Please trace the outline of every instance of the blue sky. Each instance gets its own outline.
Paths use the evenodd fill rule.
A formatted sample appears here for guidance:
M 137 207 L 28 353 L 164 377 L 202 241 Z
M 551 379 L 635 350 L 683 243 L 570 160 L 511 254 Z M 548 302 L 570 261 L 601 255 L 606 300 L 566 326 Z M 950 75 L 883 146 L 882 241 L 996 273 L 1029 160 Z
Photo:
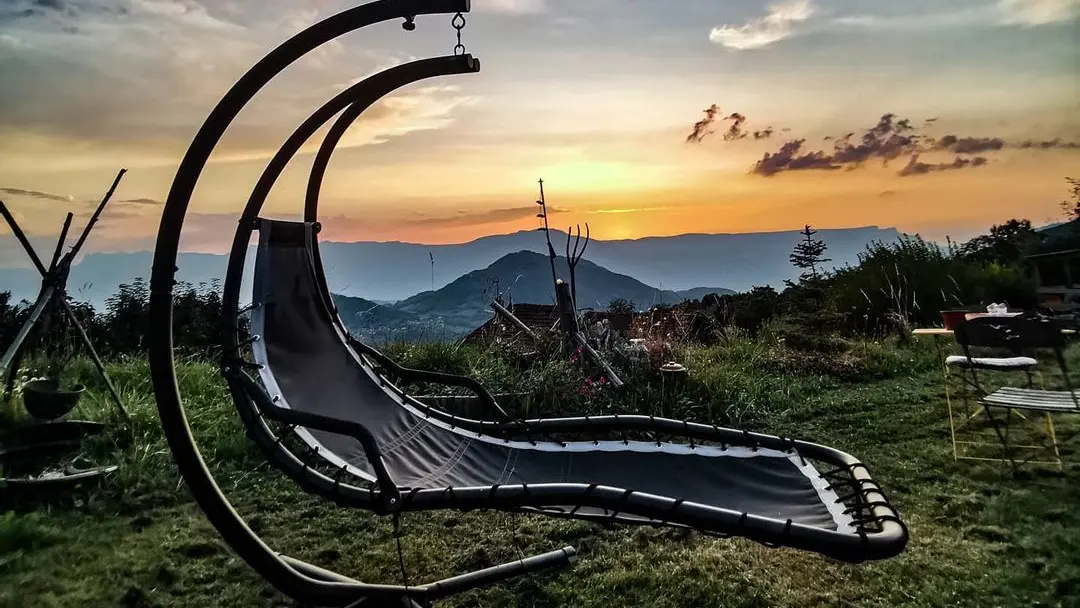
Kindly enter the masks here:
M 402 91 L 381 103 L 352 130 L 328 177 L 325 210 L 338 218 L 338 237 L 446 242 L 526 227 L 537 176 L 546 179 L 569 220 L 594 220 L 600 238 L 705 230 L 714 232 L 875 223 L 937 235 L 970 233 L 1017 214 L 1048 220 L 1064 195 L 1063 176 L 1075 173 L 1080 152 L 1063 144 L 1080 141 L 1080 48 L 1077 44 L 1080 0 L 972 0 L 883 2 L 867 0 L 680 0 L 474 0 L 463 40 L 484 66 L 480 74 L 429 81 Z M 351 3 L 332 0 L 9 0 L 0 7 L 0 158 L 0 191 L 31 232 L 43 239 L 57 230 L 64 211 L 84 212 L 121 165 L 130 168 L 118 198 L 162 200 L 180 155 L 212 105 L 251 64 L 290 35 Z M 190 248 L 213 249 L 228 239 L 215 227 L 244 200 L 269 154 L 305 116 L 349 83 L 398 62 L 451 52 L 454 40 L 448 17 L 420 17 L 417 31 L 405 34 L 396 21 L 345 36 L 292 68 L 262 94 L 228 134 L 197 192 Z M 823 136 L 865 131 L 887 112 L 911 119 L 930 136 L 1002 138 L 1007 144 L 980 164 L 916 173 L 904 179 L 875 167 L 843 172 L 792 171 L 764 178 L 747 171 L 759 157 L 798 137 L 820 148 Z M 153 205 L 117 204 L 94 245 L 102 249 L 144 249 L 152 238 L 158 211 Z M 683 143 L 690 126 L 713 104 L 746 116 L 748 129 L 774 128 L 772 138 L 728 142 L 715 135 L 694 146 Z M 271 202 L 274 211 L 295 212 L 306 156 L 283 179 Z M 1044 150 L 1021 150 L 1018 143 L 1029 139 L 1061 143 Z M 921 155 L 920 162 L 942 168 L 953 158 Z

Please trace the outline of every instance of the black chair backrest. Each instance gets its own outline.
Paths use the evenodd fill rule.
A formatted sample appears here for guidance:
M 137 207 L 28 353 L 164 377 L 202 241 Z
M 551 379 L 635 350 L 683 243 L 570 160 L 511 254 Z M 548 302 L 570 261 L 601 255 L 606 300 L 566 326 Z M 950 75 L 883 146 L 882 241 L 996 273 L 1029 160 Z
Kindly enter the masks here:
M 959 324 L 954 331 L 957 342 L 962 346 L 967 358 L 972 358 L 971 347 L 1008 349 L 1015 353 L 1027 352 L 1039 350 L 1053 350 L 1066 390 L 1070 392 L 1074 391 L 1064 352 L 1066 342 L 1061 326 L 1051 319 L 1029 316 L 1001 317 L 986 316 L 973 318 Z M 976 386 L 980 385 L 976 368 L 971 368 L 971 377 Z
M 971 319 L 959 324 L 955 330 L 956 341 L 962 346 L 969 347 L 1002 348 L 1014 350 L 1045 349 L 1062 349 L 1065 344 L 1064 336 L 1059 325 L 1048 319 L 1021 316 L 1009 317 L 996 317 L 986 316 Z

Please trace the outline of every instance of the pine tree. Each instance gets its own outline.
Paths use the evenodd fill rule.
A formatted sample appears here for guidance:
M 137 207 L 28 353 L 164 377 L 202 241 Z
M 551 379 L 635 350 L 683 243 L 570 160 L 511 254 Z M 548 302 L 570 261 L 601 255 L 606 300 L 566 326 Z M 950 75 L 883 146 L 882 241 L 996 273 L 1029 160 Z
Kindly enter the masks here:
M 1072 177 L 1066 177 L 1065 179 L 1070 188 L 1070 198 L 1061 203 L 1062 208 L 1071 219 L 1080 219 L 1080 178 Z
M 823 257 L 828 246 L 822 240 L 813 238 L 817 232 L 811 229 L 810 225 L 806 225 L 801 233 L 805 239 L 797 244 L 788 258 L 794 266 L 805 271 L 800 278 L 803 281 L 811 280 L 816 281 L 822 277 L 817 267 L 833 260 Z

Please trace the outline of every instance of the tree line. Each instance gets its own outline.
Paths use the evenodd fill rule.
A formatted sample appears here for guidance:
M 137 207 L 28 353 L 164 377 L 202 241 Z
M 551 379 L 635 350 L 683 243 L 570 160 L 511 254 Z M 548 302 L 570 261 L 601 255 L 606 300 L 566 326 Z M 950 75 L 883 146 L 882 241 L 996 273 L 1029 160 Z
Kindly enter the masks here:
M 941 311 L 952 309 L 978 310 L 991 303 L 1005 303 L 1014 308 L 1038 309 L 1036 270 L 1027 258 L 1033 254 L 1080 247 L 1080 230 L 1070 224 L 1050 238 L 1037 230 L 1028 219 L 1011 219 L 961 244 L 950 241 L 944 246 L 907 234 L 896 242 L 875 242 L 868 245 L 856 263 L 827 271 L 827 244 L 815 237 L 816 232 L 807 225 L 789 260 L 801 273 L 797 280 L 787 281 L 780 291 L 772 286 L 760 286 L 739 294 L 709 296 L 696 304 L 695 338 L 705 340 L 722 338 L 725 328 L 735 327 L 755 335 L 768 326 L 783 325 L 793 338 L 809 340 L 812 335 L 849 334 L 878 337 L 890 334 L 907 335 L 912 326 L 930 326 L 941 322 Z M 1068 178 L 1070 198 L 1061 204 L 1069 221 L 1080 221 L 1080 179 Z
M 144 354 L 148 346 L 146 339 L 149 327 L 149 284 L 140 278 L 129 284 L 120 285 L 117 292 L 108 298 L 103 310 L 97 311 L 87 303 L 77 302 L 67 295 L 68 301 L 81 325 L 86 331 L 99 354 L 106 358 Z M 173 309 L 174 331 L 174 346 L 179 353 L 200 356 L 213 356 L 219 350 L 222 303 L 219 281 L 195 285 L 180 282 L 175 288 Z M 28 351 L 62 352 L 66 355 L 80 350 L 82 346 L 75 328 L 65 315 L 56 313 L 38 327 L 28 343 Z M 33 302 L 13 302 L 10 292 L 0 292 L 0 345 L 6 346 L 11 343 L 32 312 Z

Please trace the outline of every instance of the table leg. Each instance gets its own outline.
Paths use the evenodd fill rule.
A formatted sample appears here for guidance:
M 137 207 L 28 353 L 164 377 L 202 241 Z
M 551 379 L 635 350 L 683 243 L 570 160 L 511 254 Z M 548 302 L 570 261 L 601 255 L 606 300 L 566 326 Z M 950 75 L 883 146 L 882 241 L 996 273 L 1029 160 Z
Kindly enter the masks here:
M 943 350 L 939 336 L 934 336 L 934 340 L 939 360 L 941 362 L 947 409 L 949 417 L 950 435 L 953 450 L 954 462 L 959 459 L 955 433 L 955 424 L 953 411 L 951 403 L 950 378 L 948 366 L 946 362 Z

